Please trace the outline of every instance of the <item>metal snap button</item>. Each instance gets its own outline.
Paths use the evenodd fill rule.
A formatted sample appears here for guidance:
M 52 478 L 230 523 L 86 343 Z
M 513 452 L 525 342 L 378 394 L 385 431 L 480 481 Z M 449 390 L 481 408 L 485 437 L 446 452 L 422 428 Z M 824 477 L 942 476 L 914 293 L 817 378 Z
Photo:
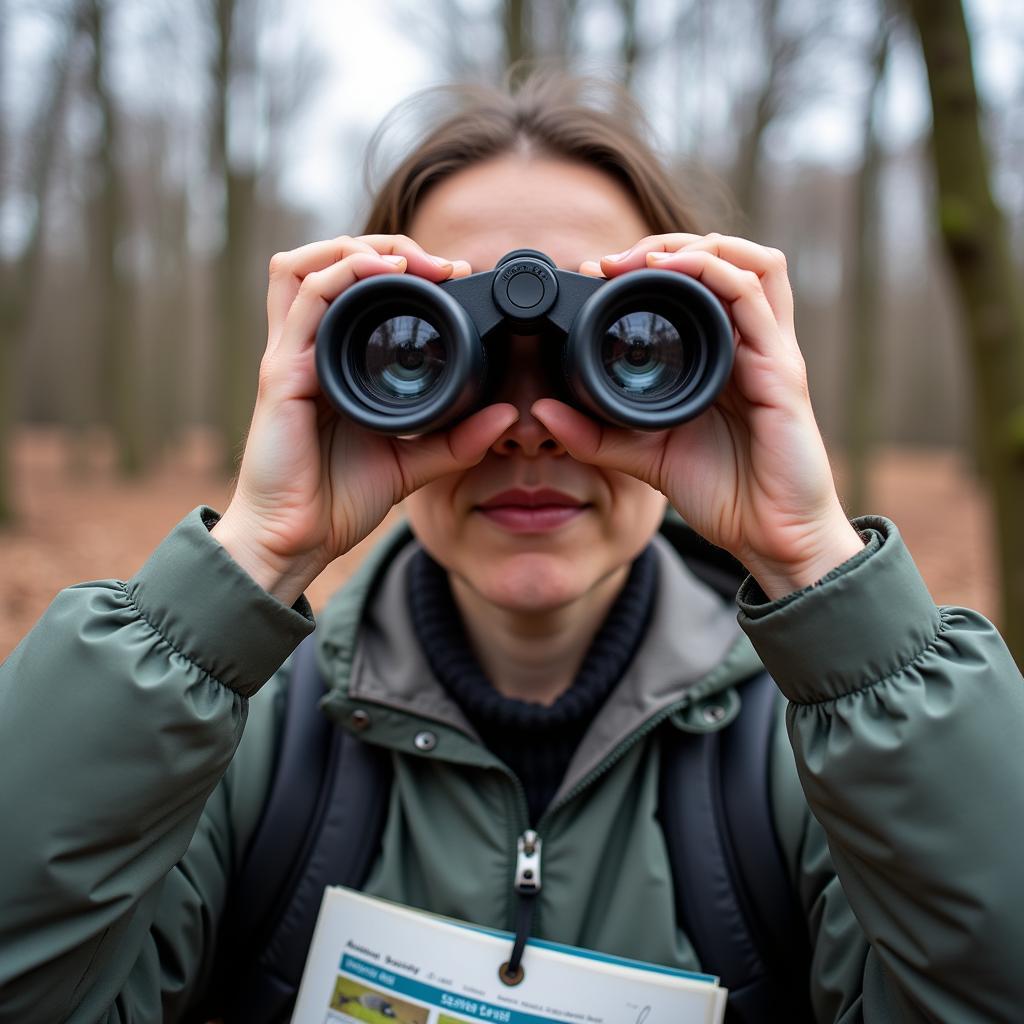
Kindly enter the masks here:
M 720 722 L 726 715 L 726 710 L 721 704 L 710 704 L 704 706 L 702 713 L 704 721 L 710 724 Z
M 358 731 L 362 731 L 369 727 L 371 723 L 371 719 L 368 712 L 361 709 L 357 709 L 352 712 L 350 716 L 350 724 L 352 728 Z
M 433 750 L 437 743 L 437 737 L 432 731 L 421 731 L 416 734 L 414 738 L 414 746 L 419 750 L 425 752 Z

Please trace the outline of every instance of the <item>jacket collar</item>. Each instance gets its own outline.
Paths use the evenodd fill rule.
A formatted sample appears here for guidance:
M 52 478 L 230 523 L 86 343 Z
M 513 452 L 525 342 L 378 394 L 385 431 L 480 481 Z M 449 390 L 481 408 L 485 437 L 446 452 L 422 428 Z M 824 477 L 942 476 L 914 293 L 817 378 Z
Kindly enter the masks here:
M 653 613 L 645 639 L 623 677 L 599 711 L 576 752 L 554 801 L 567 794 L 644 726 L 693 701 L 725 690 L 759 670 L 759 662 L 737 622 L 735 604 L 698 576 L 715 581 L 721 589 L 732 588 L 732 574 L 725 563 L 693 562 L 693 550 L 686 550 L 689 566 L 678 550 L 693 547 L 693 532 L 669 519 L 653 543 L 658 563 L 658 582 Z M 340 713 L 356 702 L 453 729 L 475 742 L 474 728 L 433 675 L 413 631 L 405 594 L 406 571 L 418 545 L 405 523 L 379 543 L 352 580 L 329 604 L 321 620 L 320 662 L 332 691 L 324 704 Z

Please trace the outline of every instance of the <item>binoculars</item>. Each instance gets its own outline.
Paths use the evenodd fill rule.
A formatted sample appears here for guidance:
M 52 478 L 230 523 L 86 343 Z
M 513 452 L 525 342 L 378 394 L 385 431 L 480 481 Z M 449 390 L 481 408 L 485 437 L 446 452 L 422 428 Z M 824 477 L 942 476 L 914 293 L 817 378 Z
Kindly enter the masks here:
M 557 268 L 548 255 L 524 248 L 506 254 L 492 270 L 437 284 L 409 275 L 388 274 L 367 278 L 348 289 L 328 307 L 317 331 L 315 359 L 321 389 L 338 411 L 370 430 L 387 435 L 417 435 L 444 428 L 492 401 L 505 374 L 517 372 L 507 359 L 510 335 L 541 335 L 540 348 L 552 395 L 606 422 L 640 430 L 661 430 L 695 417 L 712 403 L 728 380 L 733 360 L 733 328 L 719 299 L 696 279 L 672 271 L 641 269 L 607 281 Z

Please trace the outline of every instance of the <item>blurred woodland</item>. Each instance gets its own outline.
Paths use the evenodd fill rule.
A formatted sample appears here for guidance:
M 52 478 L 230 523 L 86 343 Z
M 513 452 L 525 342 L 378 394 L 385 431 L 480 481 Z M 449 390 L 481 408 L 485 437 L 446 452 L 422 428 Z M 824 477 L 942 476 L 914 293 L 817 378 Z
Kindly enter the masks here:
M 891 453 L 916 445 L 959 467 L 952 491 L 921 486 L 923 513 L 950 528 L 934 541 L 953 574 L 987 564 L 949 546 L 989 543 L 995 555 L 989 612 L 1024 661 L 1024 410 L 1024 5 L 1002 1 L 930 0 L 395 0 L 289 5 L 262 0 L 0 0 L 0 524 L 0 559 L 12 558 L 46 509 L 37 497 L 60 503 L 56 479 L 98 488 L 100 480 L 158 480 L 171 525 L 192 506 L 174 502 L 197 490 L 223 502 L 251 410 L 264 335 L 263 298 L 270 255 L 313 239 L 359 230 L 365 188 L 338 160 L 336 204 L 314 204 L 287 183 L 296 160 L 295 124 L 313 117 L 334 133 L 339 151 L 362 153 L 368 139 L 357 89 L 337 111 L 327 89 L 333 58 L 316 24 L 320 9 L 359 37 L 374 7 L 374 37 L 427 54 L 435 83 L 458 78 L 496 78 L 534 58 L 620 79 L 650 109 L 663 151 L 708 204 L 710 229 L 749 237 L 787 252 L 797 303 L 797 323 L 819 422 L 839 466 L 846 511 L 893 514 L 894 480 L 871 490 Z M 981 32 L 995 33 L 1012 72 L 991 89 L 978 56 Z M 916 133 L 893 131 L 909 95 L 933 111 Z M 43 608 L 12 594 L 7 611 L 37 615 Z M 37 454 L 46 485 L 25 493 Z M 385 49 L 376 63 L 383 78 L 395 57 Z

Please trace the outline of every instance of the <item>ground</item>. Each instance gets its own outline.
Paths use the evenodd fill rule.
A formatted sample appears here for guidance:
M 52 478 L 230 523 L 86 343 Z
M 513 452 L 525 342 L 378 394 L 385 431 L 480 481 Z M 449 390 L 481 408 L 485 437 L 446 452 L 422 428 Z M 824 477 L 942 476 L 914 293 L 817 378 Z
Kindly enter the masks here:
M 73 450 L 63 431 L 32 429 L 19 435 L 14 462 L 18 525 L 0 533 L 0 659 L 6 656 L 42 613 L 59 589 L 82 580 L 129 577 L 176 522 L 200 503 L 224 510 L 232 490 L 229 481 L 217 471 L 212 445 L 202 433 L 193 434 L 158 471 L 138 482 L 119 482 L 113 474 L 111 453 L 101 441 L 86 438 Z M 902 531 L 937 602 L 966 605 L 996 619 L 996 573 L 986 499 L 962 453 L 951 451 L 885 449 L 878 457 L 872 479 L 872 510 L 891 517 Z M 372 536 L 350 554 L 334 563 L 307 591 L 316 610 L 347 577 L 376 538 Z

